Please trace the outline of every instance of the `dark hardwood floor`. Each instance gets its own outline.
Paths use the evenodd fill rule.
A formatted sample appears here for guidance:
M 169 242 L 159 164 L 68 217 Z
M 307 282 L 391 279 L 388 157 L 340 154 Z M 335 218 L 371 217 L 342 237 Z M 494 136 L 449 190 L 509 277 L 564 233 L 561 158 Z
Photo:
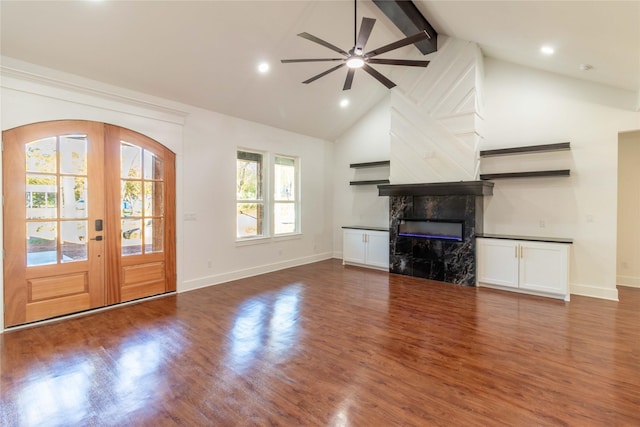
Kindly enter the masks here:
M 556 426 L 640 426 L 640 289 L 620 289 L 620 303 L 574 296 L 571 302 L 432 282 L 342 265 L 338 260 L 330 260 L 49 324 L 4 333 L 0 339 L 0 425 L 156 425 L 413 426 Z

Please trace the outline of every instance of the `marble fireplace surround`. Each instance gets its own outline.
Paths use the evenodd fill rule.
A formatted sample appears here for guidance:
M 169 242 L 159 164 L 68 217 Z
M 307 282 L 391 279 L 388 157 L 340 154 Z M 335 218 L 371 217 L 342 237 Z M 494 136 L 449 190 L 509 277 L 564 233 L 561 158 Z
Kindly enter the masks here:
M 390 246 L 390 272 L 469 286 L 476 286 L 475 235 L 483 232 L 483 197 L 493 195 L 493 183 L 486 181 L 461 181 L 459 182 L 388 185 L 378 185 L 379 196 L 389 196 Z M 421 237 L 407 237 L 398 235 L 398 225 L 402 219 L 442 221 L 464 221 L 463 238 L 461 242 Z

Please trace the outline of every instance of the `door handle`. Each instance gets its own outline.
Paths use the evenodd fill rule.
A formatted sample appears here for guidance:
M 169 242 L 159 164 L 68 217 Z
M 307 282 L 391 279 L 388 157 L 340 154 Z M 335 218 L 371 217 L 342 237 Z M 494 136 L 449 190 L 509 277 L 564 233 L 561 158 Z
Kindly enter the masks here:
M 101 241 L 103 240 L 103 236 L 99 235 L 99 236 L 94 237 L 96 238 L 90 238 L 90 240 Z

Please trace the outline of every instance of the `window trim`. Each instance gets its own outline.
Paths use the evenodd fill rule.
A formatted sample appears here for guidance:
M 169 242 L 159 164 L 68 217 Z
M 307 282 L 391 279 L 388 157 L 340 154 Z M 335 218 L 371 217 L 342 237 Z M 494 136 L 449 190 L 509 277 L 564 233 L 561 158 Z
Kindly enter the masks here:
M 236 242 L 252 241 L 264 239 L 270 237 L 270 231 L 269 227 L 270 221 L 268 205 L 269 177 L 269 173 L 265 165 L 269 165 L 269 157 L 267 152 L 253 149 L 248 149 L 237 146 L 236 153 L 236 179 L 234 185 L 236 189 L 236 215 L 235 238 Z M 237 192 L 238 181 L 237 180 L 237 160 L 249 160 L 260 161 L 260 178 L 259 180 L 260 188 L 256 190 L 257 196 L 262 196 L 262 198 L 252 199 L 238 199 Z M 262 233 L 254 236 L 248 236 L 244 237 L 238 236 L 237 208 L 238 204 L 252 204 L 250 203 L 262 204 Z M 248 158 L 242 159 L 238 156 L 241 152 L 245 154 L 257 156 L 255 159 Z
M 236 189 L 236 224 L 234 233 L 236 246 L 240 246 L 298 239 L 302 236 L 301 223 L 301 177 L 300 168 L 301 160 L 299 156 L 276 153 L 241 147 L 236 147 L 236 180 L 234 184 Z M 262 199 L 250 200 L 241 200 L 237 198 L 237 160 L 242 159 L 238 156 L 240 152 L 262 156 L 261 181 Z M 263 217 L 262 234 L 254 236 L 240 237 L 238 233 L 237 206 L 241 203 L 263 203 Z M 274 194 L 275 182 L 275 167 L 277 158 L 286 158 L 294 161 L 294 201 L 277 201 Z M 275 203 L 292 203 L 295 208 L 295 231 L 286 233 L 275 233 Z
M 300 158 L 296 156 L 281 154 L 278 153 L 273 155 L 273 160 L 271 165 L 272 177 L 271 176 L 272 189 L 270 193 L 271 198 L 270 203 L 270 212 L 272 215 L 271 225 L 273 230 L 272 237 L 278 237 L 291 236 L 301 234 L 300 225 L 301 227 L 300 214 Z M 294 164 L 294 201 L 284 200 L 276 200 L 275 195 L 275 173 L 276 159 L 279 158 L 283 158 L 293 160 Z M 275 207 L 276 203 L 289 203 L 294 205 L 295 213 L 295 223 L 293 232 L 281 233 L 276 233 L 275 220 Z

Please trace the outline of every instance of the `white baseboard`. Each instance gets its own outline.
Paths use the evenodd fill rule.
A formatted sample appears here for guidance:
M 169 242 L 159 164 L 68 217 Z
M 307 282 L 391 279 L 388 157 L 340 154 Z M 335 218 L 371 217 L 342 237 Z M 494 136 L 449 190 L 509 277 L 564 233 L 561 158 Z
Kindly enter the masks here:
M 262 265 L 240 270 L 213 275 L 186 281 L 179 285 L 177 291 L 178 293 L 185 292 L 228 282 L 284 269 L 330 259 L 334 256 L 330 251 L 325 253 L 316 254 L 309 256 L 293 259 L 271 264 Z
M 570 285 L 570 293 L 573 295 L 578 295 L 609 300 L 618 301 L 618 293 L 617 289 L 611 289 L 596 287 L 587 285 L 572 283 Z
M 640 277 L 618 275 L 617 278 L 617 285 L 620 286 L 639 288 L 640 288 Z

